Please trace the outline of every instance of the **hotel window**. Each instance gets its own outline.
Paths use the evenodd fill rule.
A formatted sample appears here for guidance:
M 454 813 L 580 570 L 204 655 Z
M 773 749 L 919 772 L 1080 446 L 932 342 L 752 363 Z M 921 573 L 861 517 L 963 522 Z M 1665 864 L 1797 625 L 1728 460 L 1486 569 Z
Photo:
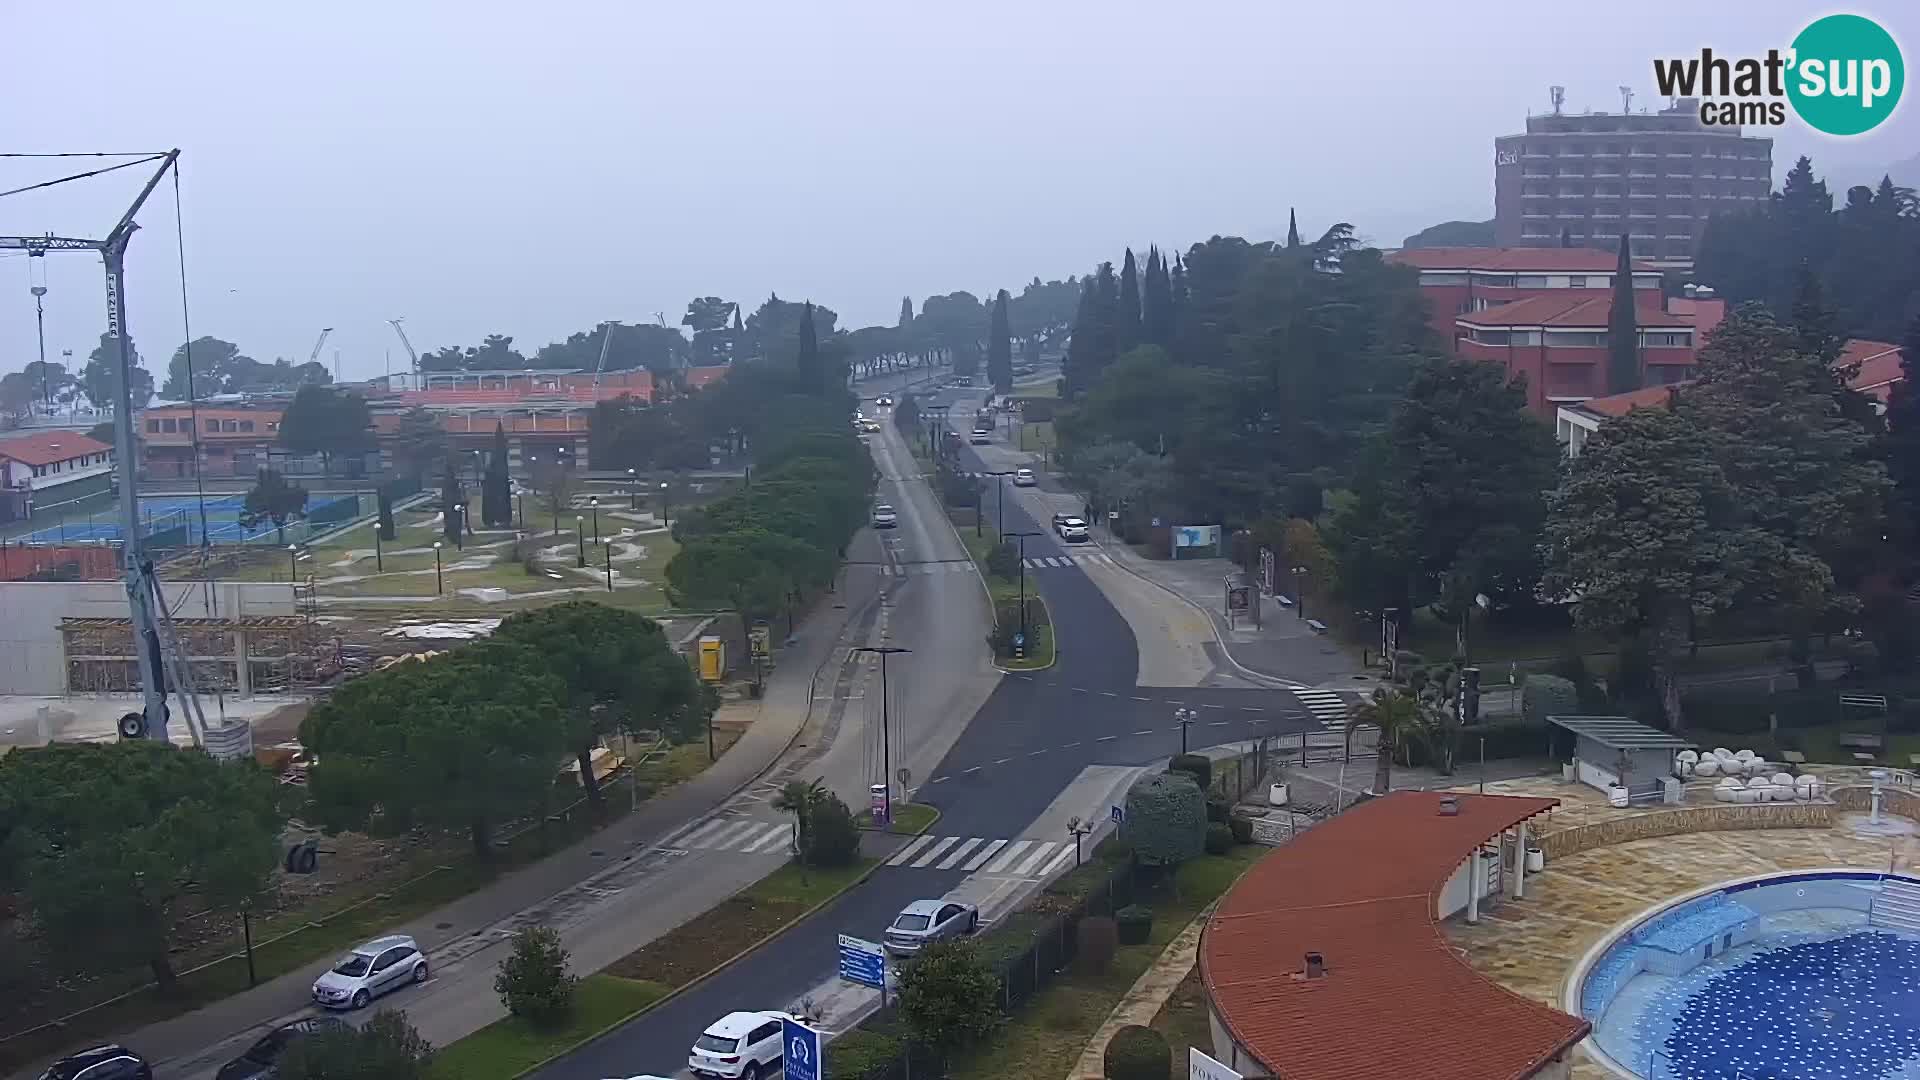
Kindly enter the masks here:
M 161 428 L 159 419 L 148 419 L 146 422 L 146 429 L 148 433 L 159 433 Z
M 166 418 L 161 421 L 162 425 L 162 430 L 166 433 L 176 433 L 178 430 L 178 420 L 171 418 Z
M 1587 288 L 1587 278 L 1583 275 L 1570 275 L 1568 281 L 1569 288 Z
M 1692 334 L 1688 331 L 1642 331 L 1641 336 L 1642 347 L 1656 347 L 1665 348 L 1688 347 L 1692 345 Z
M 1587 347 L 1604 346 L 1606 333 L 1597 331 L 1547 331 L 1544 337 L 1544 344 L 1550 347 Z
M 239 431 L 246 433 L 252 433 L 255 429 L 254 421 L 249 419 L 239 421 Z
M 218 420 L 209 418 L 205 422 L 205 431 L 216 433 L 220 430 L 220 424 Z

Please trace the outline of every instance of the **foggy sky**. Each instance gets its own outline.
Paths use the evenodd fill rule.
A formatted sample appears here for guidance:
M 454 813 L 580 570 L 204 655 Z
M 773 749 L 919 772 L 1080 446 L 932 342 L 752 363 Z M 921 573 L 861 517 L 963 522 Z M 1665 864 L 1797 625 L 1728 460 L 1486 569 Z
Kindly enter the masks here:
M 1826 5 L 1806 2 L 1541 4 L 1052 2 L 943 4 L 501 3 L 40 3 L 0 0 L 0 30 L 12 45 L 0 75 L 0 151 L 184 149 L 182 191 L 192 332 L 230 339 L 255 358 L 305 360 L 319 327 L 332 325 L 345 378 L 364 378 L 405 360 L 385 320 L 400 315 L 420 351 L 506 332 L 525 352 L 604 319 L 678 321 L 689 297 L 713 293 L 754 307 L 771 292 L 833 306 L 845 327 L 894 321 L 901 295 L 990 290 L 1084 271 L 1128 245 L 1181 248 L 1216 233 L 1275 238 L 1296 206 L 1305 233 L 1344 219 L 1384 246 L 1436 221 L 1492 217 L 1492 140 L 1546 108 L 1549 84 L 1566 84 L 1570 109 L 1617 110 L 1622 82 L 1653 108 L 1652 56 L 1780 48 Z M 158 382 L 182 331 L 171 185 L 144 212 L 128 268 L 129 326 Z M 1867 137 L 1834 141 L 1795 125 L 1775 132 L 1776 179 L 1797 152 L 1811 153 L 1838 193 L 1920 150 L 1912 88 L 1897 117 Z M 131 172 L 0 201 L 0 233 L 104 233 L 139 184 Z M 83 363 L 105 319 L 98 258 L 74 253 L 48 257 L 47 354 Z M 36 355 L 27 258 L 0 257 L 0 370 L 15 370 Z M 1877 19 L 1920 61 L 1920 19 L 1905 2 L 1847 7 Z M 0 190 L 52 176 L 61 163 L 0 161 Z

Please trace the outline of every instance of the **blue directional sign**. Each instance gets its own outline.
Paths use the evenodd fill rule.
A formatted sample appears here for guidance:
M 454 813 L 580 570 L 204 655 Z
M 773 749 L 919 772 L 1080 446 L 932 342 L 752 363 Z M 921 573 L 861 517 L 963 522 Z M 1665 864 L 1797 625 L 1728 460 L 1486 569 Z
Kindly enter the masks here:
M 1122 806 L 1113 804 L 1110 808 L 1110 819 L 1117 824 L 1124 823 L 1125 812 Z
M 822 1048 L 819 1032 L 784 1017 L 782 1023 L 783 1080 L 821 1080 L 823 1075 Z
M 884 991 L 886 985 L 885 976 L 886 963 L 884 949 L 879 944 L 841 934 L 838 939 L 838 974 L 843 979 Z

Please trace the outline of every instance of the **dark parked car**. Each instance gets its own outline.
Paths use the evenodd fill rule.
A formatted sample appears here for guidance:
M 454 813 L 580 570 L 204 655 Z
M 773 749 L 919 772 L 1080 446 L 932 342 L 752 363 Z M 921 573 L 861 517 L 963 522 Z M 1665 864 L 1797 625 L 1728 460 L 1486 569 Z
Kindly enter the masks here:
M 300 1039 L 322 1031 L 339 1029 L 346 1026 L 343 1021 L 330 1017 L 311 1017 L 292 1022 L 275 1029 L 255 1043 L 238 1058 L 222 1066 L 216 1075 L 215 1080 L 266 1080 L 276 1075 L 278 1064 L 290 1046 Z
M 134 1052 L 116 1044 L 107 1044 L 60 1059 L 41 1074 L 40 1080 L 152 1080 L 152 1071 L 148 1064 Z

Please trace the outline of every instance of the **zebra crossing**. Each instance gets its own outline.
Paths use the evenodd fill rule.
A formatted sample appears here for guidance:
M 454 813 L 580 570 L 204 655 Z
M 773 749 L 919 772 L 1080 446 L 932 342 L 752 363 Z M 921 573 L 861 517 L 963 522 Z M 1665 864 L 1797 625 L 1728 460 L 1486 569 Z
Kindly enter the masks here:
M 688 850 L 726 851 L 744 854 L 784 853 L 791 846 L 795 827 L 792 821 L 772 821 L 754 818 L 718 816 L 693 822 L 660 842 L 660 847 Z
M 975 564 L 966 560 L 871 565 L 882 576 L 900 578 L 915 576 L 933 576 L 950 573 L 973 573 Z M 1103 553 L 1090 551 L 1065 553 L 1055 556 L 1029 556 L 1022 561 L 1028 570 L 1069 567 L 1075 565 L 1116 565 L 1111 557 Z
M 910 842 L 885 860 L 885 865 L 910 869 L 955 870 L 1034 879 L 1044 878 L 1062 868 L 1075 857 L 1074 845 L 1069 842 L 924 835 Z
M 1313 689 L 1296 689 L 1291 692 L 1308 710 L 1315 718 L 1328 725 L 1344 724 L 1353 701 L 1350 697 L 1339 692 Z
M 1115 565 L 1110 556 L 1099 552 L 1070 552 L 1057 556 L 1034 556 L 1025 558 L 1023 562 L 1028 569 L 1061 568 L 1076 564 L 1089 565 Z

